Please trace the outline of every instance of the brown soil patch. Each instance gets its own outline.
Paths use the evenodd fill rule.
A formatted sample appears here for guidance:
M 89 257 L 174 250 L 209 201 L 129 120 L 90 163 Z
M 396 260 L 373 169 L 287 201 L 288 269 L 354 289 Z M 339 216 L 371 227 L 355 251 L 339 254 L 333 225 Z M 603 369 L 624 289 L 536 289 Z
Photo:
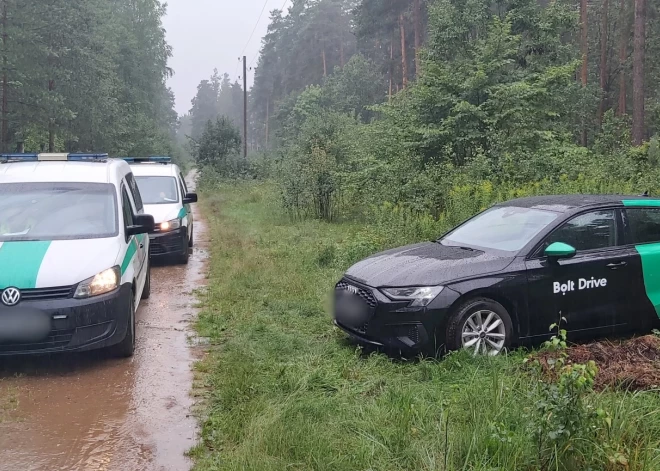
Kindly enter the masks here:
M 652 336 L 645 336 L 619 342 L 605 341 L 585 344 L 573 345 L 564 351 L 568 356 L 566 362 L 583 364 L 591 360 L 595 361 L 599 369 L 595 384 L 596 389 L 601 390 L 607 387 L 612 387 L 636 390 L 646 390 L 660 387 L 660 337 Z M 548 360 L 557 358 L 560 353 L 546 351 L 533 355 L 533 359 L 538 360 L 544 373 L 550 377 L 554 376 L 554 370 L 550 367 Z

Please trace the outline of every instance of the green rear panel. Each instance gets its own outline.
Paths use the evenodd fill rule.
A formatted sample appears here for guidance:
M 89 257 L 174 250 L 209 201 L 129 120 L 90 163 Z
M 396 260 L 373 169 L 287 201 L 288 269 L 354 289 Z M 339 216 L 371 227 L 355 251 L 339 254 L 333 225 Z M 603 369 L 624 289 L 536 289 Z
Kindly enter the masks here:
M 647 296 L 653 305 L 660 318 L 660 244 L 646 244 L 637 246 L 636 249 L 640 255 L 641 259 L 644 283 Z
M 660 318 L 660 243 L 655 243 L 634 246 L 640 255 L 642 266 L 643 276 L 646 293 Z M 641 199 L 639 200 L 623 200 L 623 205 L 627 207 L 660 207 L 660 200 Z
M 14 242 L 4 242 L 0 247 L 0 289 L 4 289 L 8 287 L 15 287 L 21 289 L 32 289 L 36 287 L 37 278 L 44 258 L 51 243 L 50 241 L 18 241 Z

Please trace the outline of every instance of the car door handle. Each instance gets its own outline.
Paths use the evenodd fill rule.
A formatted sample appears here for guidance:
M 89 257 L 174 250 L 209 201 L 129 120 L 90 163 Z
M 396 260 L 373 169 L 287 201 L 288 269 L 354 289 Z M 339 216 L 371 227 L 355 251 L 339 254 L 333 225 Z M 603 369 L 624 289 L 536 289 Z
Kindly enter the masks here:
M 618 268 L 622 268 L 626 266 L 627 266 L 627 262 L 623 261 L 619 262 L 611 263 L 605 266 L 608 268 L 614 270 Z

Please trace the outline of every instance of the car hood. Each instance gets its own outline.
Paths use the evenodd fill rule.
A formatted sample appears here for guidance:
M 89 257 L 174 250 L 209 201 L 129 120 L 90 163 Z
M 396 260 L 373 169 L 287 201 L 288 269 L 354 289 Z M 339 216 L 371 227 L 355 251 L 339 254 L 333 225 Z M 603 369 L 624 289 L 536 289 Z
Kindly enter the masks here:
M 16 241 L 0 243 L 0 289 L 11 286 L 21 289 L 57 287 L 62 287 L 76 284 L 120 263 L 118 258 L 121 245 L 119 238 L 48 241 Z
M 153 216 L 156 224 L 159 224 L 163 222 L 172 220 L 178 217 L 181 210 L 181 205 L 177 203 L 178 204 L 160 204 L 144 205 L 144 212 L 145 214 Z
M 346 273 L 347 277 L 372 287 L 388 287 L 429 286 L 442 285 L 455 280 L 502 271 L 513 261 L 513 257 L 504 257 L 483 251 L 462 249 L 458 247 L 445 246 L 435 242 L 428 242 L 398 248 L 379 253 L 359 262 L 350 268 Z

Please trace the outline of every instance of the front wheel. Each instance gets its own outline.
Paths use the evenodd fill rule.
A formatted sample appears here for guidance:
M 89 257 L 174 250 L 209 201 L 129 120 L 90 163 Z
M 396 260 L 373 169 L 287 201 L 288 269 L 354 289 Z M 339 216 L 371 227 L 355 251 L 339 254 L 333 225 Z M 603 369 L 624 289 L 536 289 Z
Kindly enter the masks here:
M 129 306 L 129 316 L 126 334 L 125 338 L 118 344 L 113 347 L 115 354 L 120 357 L 127 358 L 134 356 L 135 346 L 135 327 L 136 323 L 135 316 L 135 303 L 133 293 L 131 291 Z
M 148 261 L 146 271 L 147 269 L 146 276 L 145 284 L 144 286 L 141 299 L 144 300 L 148 300 L 150 296 L 151 288 L 151 263 L 152 262 Z
M 500 353 L 511 345 L 513 333 L 513 328 L 510 315 L 502 305 L 493 300 L 486 298 L 475 298 L 468 301 L 459 307 L 449 320 L 447 330 L 447 346 L 449 350 L 455 350 L 464 349 L 470 351 L 475 356 L 480 354 L 494 356 Z
M 189 261 L 190 250 L 189 245 L 189 240 L 187 235 L 184 236 L 183 245 L 184 251 L 179 257 L 179 263 L 186 265 Z

